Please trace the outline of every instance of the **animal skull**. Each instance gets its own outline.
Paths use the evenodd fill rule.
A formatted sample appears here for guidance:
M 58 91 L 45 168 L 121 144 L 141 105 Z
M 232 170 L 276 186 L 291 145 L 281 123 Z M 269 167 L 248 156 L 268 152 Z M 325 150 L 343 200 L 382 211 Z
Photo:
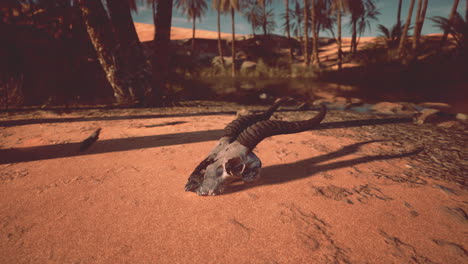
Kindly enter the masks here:
M 311 129 L 322 121 L 326 112 L 326 108 L 322 104 L 319 114 L 309 120 L 290 122 L 268 120 L 273 113 L 286 99 L 280 99 L 264 113 L 244 116 L 238 118 L 226 126 L 224 130 L 224 135 L 219 141 L 215 147 L 209 154 L 195 169 L 190 176 L 184 190 L 196 192 L 199 195 L 215 195 L 223 192 L 226 185 L 234 180 L 239 179 L 246 183 L 254 182 L 259 179 L 262 162 L 252 151 L 264 138 L 275 135 L 282 134 L 296 133 Z

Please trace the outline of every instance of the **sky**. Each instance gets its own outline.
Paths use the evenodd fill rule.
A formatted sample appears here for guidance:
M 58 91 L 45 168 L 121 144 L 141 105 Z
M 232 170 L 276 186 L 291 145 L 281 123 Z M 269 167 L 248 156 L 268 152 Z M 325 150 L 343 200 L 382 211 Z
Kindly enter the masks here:
M 398 4 L 398 0 L 375 0 L 377 6 L 381 14 L 378 17 L 378 22 L 371 22 L 371 29 L 366 31 L 362 36 L 379 36 L 380 34 L 377 29 L 378 23 L 388 27 L 393 26 L 396 22 L 396 16 Z M 425 22 L 423 27 L 422 34 L 439 33 L 441 32 L 439 28 L 435 27 L 433 23 L 429 18 L 436 16 L 448 17 L 453 4 L 454 0 L 429 0 L 428 5 Z M 217 25 L 216 21 L 217 17 L 216 11 L 211 10 L 211 1 L 207 0 L 208 10 L 203 18 L 196 21 L 196 28 L 213 31 L 217 31 Z M 152 7 L 140 2 L 137 12 L 133 13 L 134 22 L 153 24 L 151 8 Z M 284 22 L 281 16 L 284 12 L 284 0 L 273 0 L 270 6 L 273 10 L 275 14 L 277 27 L 273 33 L 283 35 L 283 31 L 281 26 Z M 188 21 L 187 17 L 174 7 L 173 11 L 172 26 L 177 27 L 192 28 L 192 22 Z M 236 27 L 236 34 L 252 34 L 251 27 L 242 14 L 236 13 L 235 21 Z M 231 21 L 230 14 L 221 16 L 221 31 L 227 33 L 231 33 Z M 403 0 L 401 19 L 405 22 L 410 4 L 410 0 Z M 350 37 L 350 29 L 345 17 L 342 36 L 346 37 Z M 466 1 L 461 0 L 458 7 L 458 11 L 464 18 Z M 412 23 L 414 20 L 418 1 L 416 1 L 413 13 Z M 321 36 L 330 36 L 325 32 L 320 32 Z M 291 8 L 294 0 L 290 0 Z M 302 3 L 304 1 L 298 0 Z M 261 31 L 256 32 L 261 33 Z

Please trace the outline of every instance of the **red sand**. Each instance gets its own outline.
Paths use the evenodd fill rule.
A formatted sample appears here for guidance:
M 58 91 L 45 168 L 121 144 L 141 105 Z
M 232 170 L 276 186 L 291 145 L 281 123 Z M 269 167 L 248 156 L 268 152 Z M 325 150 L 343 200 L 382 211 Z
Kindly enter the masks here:
M 201 197 L 183 190 L 189 174 L 211 149 L 222 133 L 221 129 L 234 118 L 227 115 L 102 121 L 94 118 L 109 115 L 107 111 L 91 110 L 80 114 L 56 114 L 40 111 L 15 117 L 20 119 L 43 118 L 87 117 L 90 121 L 34 124 L 0 128 L 1 143 L 0 160 L 6 160 L 5 149 L 16 148 L 7 158 L 29 157 L 30 162 L 0 163 L 0 263 L 383 263 L 466 263 L 468 239 L 467 218 L 459 210 L 466 209 L 467 193 L 455 185 L 426 178 L 427 184 L 399 182 L 378 175 L 386 174 L 397 179 L 413 171 L 411 157 L 367 162 L 352 162 L 366 156 L 402 153 L 379 142 L 365 144 L 353 154 L 335 155 L 343 148 L 359 142 L 356 132 L 347 131 L 349 136 L 334 136 L 314 131 L 272 137 L 263 141 L 254 152 L 263 160 L 262 180 L 249 188 L 233 186 L 230 193 L 213 197 Z M 78 143 L 98 127 L 103 127 L 100 139 L 83 155 L 77 155 Z M 153 112 L 142 110 L 129 110 L 122 115 L 145 115 Z M 452 189 L 453 193 L 437 188 L 436 183 Z M 0 120 L 12 120 L 5 114 L 1 114 Z M 163 125 L 169 122 L 182 122 L 175 125 Z

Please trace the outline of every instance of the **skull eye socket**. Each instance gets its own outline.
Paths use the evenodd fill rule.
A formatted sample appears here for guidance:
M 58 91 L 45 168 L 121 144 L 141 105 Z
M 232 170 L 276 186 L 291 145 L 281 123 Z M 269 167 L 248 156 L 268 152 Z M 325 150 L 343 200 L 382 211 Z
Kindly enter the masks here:
M 245 166 L 241 158 L 239 157 L 235 157 L 237 158 L 233 158 L 227 161 L 225 165 L 226 171 L 231 175 L 236 176 L 240 176 L 243 171 Z

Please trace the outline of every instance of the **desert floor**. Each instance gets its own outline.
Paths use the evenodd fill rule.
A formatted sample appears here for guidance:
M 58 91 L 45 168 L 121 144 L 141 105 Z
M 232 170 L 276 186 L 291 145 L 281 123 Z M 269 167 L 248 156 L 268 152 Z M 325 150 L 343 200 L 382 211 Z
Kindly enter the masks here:
M 466 161 L 457 148 L 463 148 L 467 135 L 462 133 L 461 141 L 451 141 L 459 137 L 428 126 L 419 127 L 411 123 L 367 122 L 381 117 L 330 111 L 320 127 L 315 130 L 265 139 L 254 151 L 263 161 L 262 178 L 258 183 L 250 185 L 238 184 L 228 187 L 224 195 L 204 197 L 183 190 L 189 175 L 220 138 L 223 127 L 235 117 L 231 112 L 216 113 L 230 107 L 234 111 L 240 107 L 218 103 L 210 106 L 182 107 L 159 109 L 95 109 L 76 111 L 28 111 L 0 114 L 0 263 L 452 263 L 466 263 L 468 242 L 468 195 L 463 183 L 452 179 L 452 173 L 442 167 L 460 169 Z M 84 152 L 78 151 L 81 142 L 98 127 L 102 128 L 100 139 Z M 437 136 L 448 152 L 460 157 L 444 161 L 430 140 Z M 275 118 L 287 118 L 312 116 L 313 112 L 280 112 Z M 425 156 L 436 159 L 432 164 L 422 162 Z M 360 123 L 350 122 L 356 119 L 368 120 Z

